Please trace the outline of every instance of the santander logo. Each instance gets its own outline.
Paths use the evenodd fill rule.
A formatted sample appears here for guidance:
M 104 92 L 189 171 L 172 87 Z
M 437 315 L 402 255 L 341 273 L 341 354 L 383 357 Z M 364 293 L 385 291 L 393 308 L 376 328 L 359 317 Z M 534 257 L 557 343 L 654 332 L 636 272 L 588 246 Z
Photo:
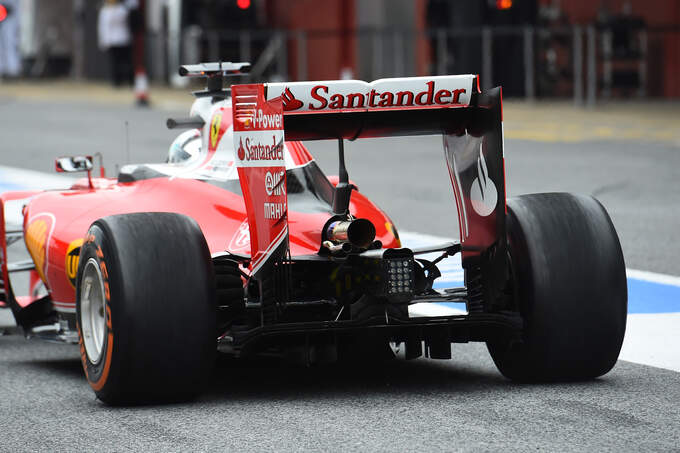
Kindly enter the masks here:
M 427 81 L 425 90 L 416 93 L 408 90 L 394 92 L 388 91 L 379 92 L 375 88 L 366 93 L 329 94 L 329 87 L 325 85 L 317 85 L 312 88 L 310 94 L 313 101 L 308 106 L 310 110 L 357 108 L 367 108 L 416 106 L 429 106 L 436 105 L 457 104 L 460 95 L 466 92 L 465 88 L 456 89 L 452 91 L 445 89 L 435 90 L 435 81 Z
M 283 92 L 281 96 L 282 100 L 283 108 L 284 111 L 291 111 L 300 109 L 303 105 L 302 101 L 296 99 L 290 89 L 290 88 L 286 87 Z
M 405 78 L 383 79 L 369 83 L 355 80 L 277 83 L 267 84 L 267 99 L 281 97 L 284 112 L 325 112 L 360 109 L 365 110 L 375 109 L 466 106 L 470 103 L 475 76 L 471 75 L 461 76 L 440 76 Z
M 239 160 L 243 161 L 245 158 L 245 150 L 243 144 L 242 138 L 241 137 L 239 144 L 239 146 L 237 152 Z

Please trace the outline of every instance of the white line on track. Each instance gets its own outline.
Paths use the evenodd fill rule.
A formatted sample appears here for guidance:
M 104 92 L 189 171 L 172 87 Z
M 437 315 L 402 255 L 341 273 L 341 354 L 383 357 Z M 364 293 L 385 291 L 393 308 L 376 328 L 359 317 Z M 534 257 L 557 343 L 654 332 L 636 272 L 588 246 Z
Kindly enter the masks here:
M 632 269 L 627 269 L 626 272 L 628 278 L 631 278 L 644 281 L 680 287 L 680 277 L 664 274 Z
M 680 372 L 680 351 L 677 346 L 680 338 L 680 313 L 667 313 L 655 314 L 634 314 L 628 316 L 624 343 L 620 355 L 620 359 Z

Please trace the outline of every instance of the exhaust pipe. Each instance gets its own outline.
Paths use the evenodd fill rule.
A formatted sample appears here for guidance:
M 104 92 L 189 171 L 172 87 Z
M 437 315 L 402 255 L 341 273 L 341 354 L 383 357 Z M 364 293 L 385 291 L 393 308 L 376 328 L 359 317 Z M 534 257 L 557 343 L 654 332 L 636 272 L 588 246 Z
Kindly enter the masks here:
M 342 243 L 348 243 L 358 248 L 366 249 L 371 247 L 375 238 L 376 232 L 375 226 L 368 219 L 356 219 L 351 221 L 342 220 L 330 223 L 326 230 L 326 237 L 332 241 Z

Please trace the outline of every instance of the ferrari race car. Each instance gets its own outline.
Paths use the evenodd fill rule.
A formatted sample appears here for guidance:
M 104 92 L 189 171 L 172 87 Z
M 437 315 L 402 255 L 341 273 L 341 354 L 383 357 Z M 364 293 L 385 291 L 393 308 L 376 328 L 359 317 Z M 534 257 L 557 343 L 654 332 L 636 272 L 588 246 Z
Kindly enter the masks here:
M 133 404 L 152 401 L 177 401 L 198 395 L 210 373 L 218 351 L 240 357 L 261 353 L 278 353 L 308 363 L 389 358 L 398 344 L 406 358 L 450 359 L 452 342 L 484 341 L 501 374 L 518 381 L 583 380 L 606 374 L 616 363 L 625 331 L 627 300 L 625 268 L 618 236 L 604 207 L 593 198 L 563 193 L 532 194 L 506 200 L 503 143 L 501 88 L 481 92 L 477 75 L 463 75 L 381 79 L 370 83 L 353 80 L 224 85 L 226 76 L 247 71 L 246 63 L 208 63 L 180 67 L 181 76 L 206 78 L 207 88 L 197 93 L 188 118 L 168 120 L 168 128 L 186 128 L 172 144 L 166 164 L 124 165 L 116 178 L 93 177 L 91 156 L 58 158 L 57 171 L 88 173 L 68 190 L 2 193 L 1 217 L 9 205 L 21 207 L 24 228 L 10 229 L 0 217 L 0 303 L 10 309 L 26 336 L 79 344 L 84 374 L 99 399 L 108 404 Z M 345 167 L 343 140 L 440 133 L 459 220 L 460 241 L 419 248 L 403 248 L 392 220 L 352 185 Z M 337 140 L 339 176 L 326 178 L 301 140 Z M 440 262 L 460 253 L 466 284 L 453 288 L 435 288 Z M 441 316 L 420 316 L 409 311 L 410 305 L 465 302 L 466 313 Z M 32 259 L 8 263 L 7 244 L 23 240 Z M 14 294 L 11 276 L 22 271 L 31 273 L 28 295 Z

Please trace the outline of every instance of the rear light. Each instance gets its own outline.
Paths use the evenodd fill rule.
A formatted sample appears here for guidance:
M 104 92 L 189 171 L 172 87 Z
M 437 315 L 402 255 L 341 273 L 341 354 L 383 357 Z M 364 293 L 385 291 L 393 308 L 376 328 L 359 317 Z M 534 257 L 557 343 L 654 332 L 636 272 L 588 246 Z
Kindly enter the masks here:
M 387 275 L 387 282 L 386 293 L 389 295 L 403 295 L 413 293 L 414 281 L 413 261 L 409 259 L 401 258 L 385 260 Z

